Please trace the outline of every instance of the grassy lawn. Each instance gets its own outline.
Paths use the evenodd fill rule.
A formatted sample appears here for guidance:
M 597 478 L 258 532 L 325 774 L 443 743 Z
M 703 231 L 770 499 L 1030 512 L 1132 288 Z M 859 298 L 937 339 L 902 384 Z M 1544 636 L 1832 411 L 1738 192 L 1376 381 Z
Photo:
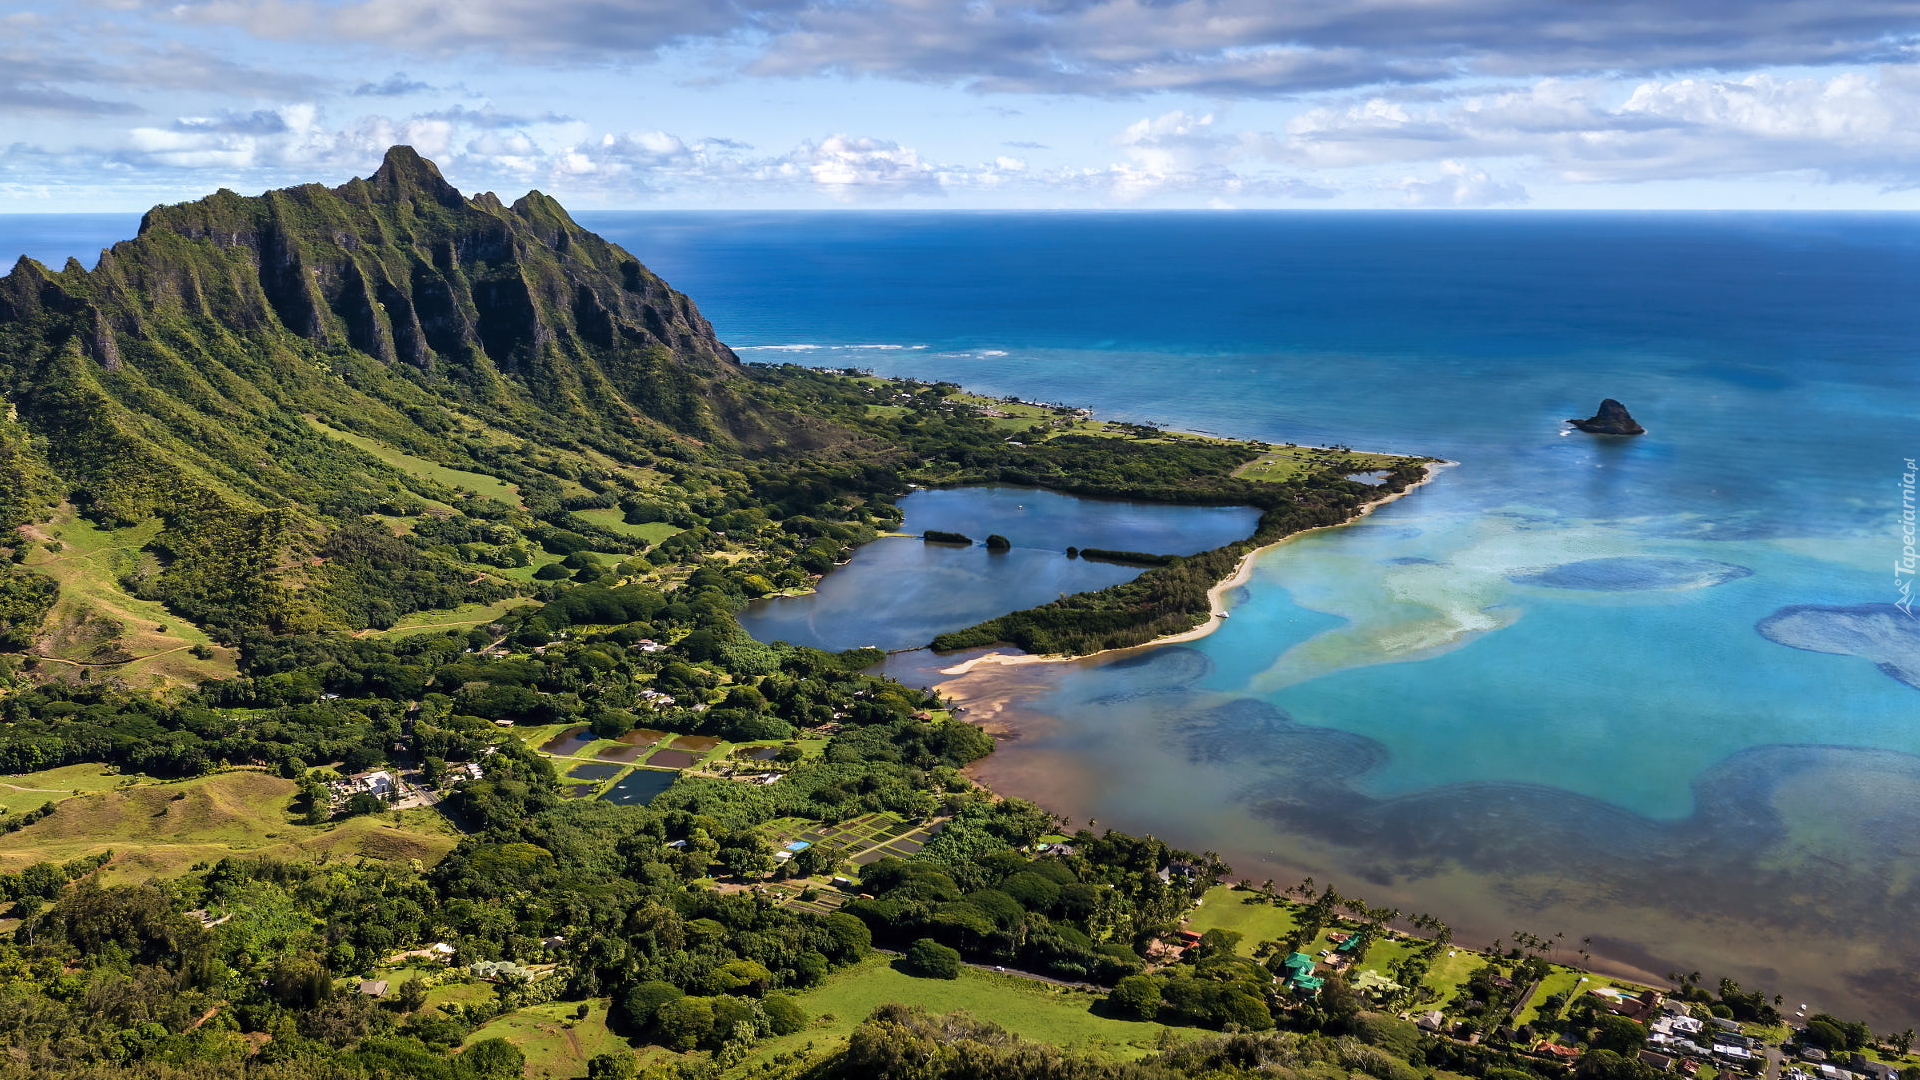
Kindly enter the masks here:
M 1245 899 L 1258 896 L 1253 892 L 1242 892 L 1225 885 L 1212 887 L 1205 895 L 1203 905 L 1190 911 L 1188 928 L 1202 934 L 1213 929 L 1236 931 L 1243 935 L 1238 951 L 1243 955 L 1250 955 L 1262 940 L 1282 940 L 1299 925 L 1291 907 L 1264 903 L 1243 903 Z
M 497 996 L 491 983 L 479 982 L 445 983 L 429 987 L 425 1009 L 445 1005 L 480 1005 L 494 1001 Z
M 534 603 L 528 597 L 510 597 L 488 604 L 469 604 L 450 609 L 427 612 L 415 612 L 405 616 L 403 623 L 382 631 L 371 631 L 365 636 L 378 637 L 401 637 L 413 634 L 454 629 L 466 629 L 489 624 L 496 621 L 514 608 Z
M 551 1002 L 516 1010 L 488 1022 L 467 1037 L 466 1044 L 489 1038 L 503 1038 L 520 1049 L 526 1056 L 525 1077 L 567 1080 L 586 1075 L 587 1061 L 596 1054 L 629 1050 L 629 1043 L 608 1031 L 606 1019 L 610 1000 L 603 998 L 586 1002 L 587 1017 L 575 1019 L 580 1002 Z
M 1583 973 L 1556 967 L 1543 981 L 1526 1008 L 1522 1010 L 1517 1019 L 1518 1023 L 1532 1023 L 1539 1019 L 1542 1003 L 1551 996 L 1564 992 L 1570 988 L 1578 985 Z M 1586 988 L 1590 989 L 1610 984 L 1603 978 L 1590 976 Z
M 800 1004 L 814 1019 L 814 1025 L 796 1034 L 765 1041 L 750 1062 L 815 1043 L 817 1050 L 839 1045 L 856 1026 L 879 1005 L 894 1002 L 922 1005 L 934 1014 L 963 1010 L 1024 1037 L 1130 1061 L 1148 1054 L 1163 1028 L 1157 1024 L 1103 1018 L 1090 1011 L 1099 995 L 1063 990 L 1028 980 L 965 968 L 957 980 L 920 979 L 894 970 L 891 957 L 880 955 L 830 977 L 821 987 L 796 996 Z M 1192 1036 L 1193 1029 L 1174 1029 L 1178 1035 Z
M 487 568 L 486 572 L 490 575 L 522 584 L 531 585 L 536 582 L 535 573 L 542 567 L 563 561 L 564 557 L 549 554 L 543 550 L 535 549 L 532 554 L 532 561 L 526 567 L 506 568 Z M 524 597 L 518 602 L 525 603 L 536 603 L 530 599 Z
M 163 528 L 158 518 L 124 529 L 104 530 L 78 516 L 71 506 L 62 506 L 51 522 L 37 527 L 37 531 L 65 546 L 58 553 L 31 546 L 24 565 L 59 582 L 60 595 L 46 623 L 45 649 L 36 648 L 49 669 L 81 667 L 129 654 L 136 659 L 112 667 L 111 672 L 135 686 L 196 684 L 202 681 L 237 676 L 234 651 L 214 644 L 198 627 L 168 612 L 159 602 L 137 599 L 120 586 L 120 576 L 140 563 L 142 550 Z M 188 650 L 203 645 L 215 654 L 208 660 L 196 659 Z
M 1391 467 L 1404 459 L 1388 455 L 1333 451 L 1318 448 L 1280 445 L 1263 452 L 1259 458 L 1235 470 L 1233 476 L 1254 481 L 1281 482 L 1291 480 L 1337 463 L 1347 472 L 1360 472 Z
M 385 860 L 419 859 L 431 864 L 452 848 L 458 835 L 436 810 L 417 810 L 371 815 L 319 826 L 292 825 L 287 808 L 295 790 L 294 782 L 256 771 L 233 771 L 176 783 L 154 783 L 69 797 L 54 815 L 0 838 L 0 871 L 13 872 L 39 861 L 63 862 L 112 849 L 117 856 L 101 873 L 110 884 L 178 875 L 199 862 L 213 861 L 230 854 L 270 855 L 289 860 L 309 860 L 321 854 L 364 855 Z
M 308 421 L 324 433 L 358 448 L 399 470 L 456 489 L 469 491 L 517 507 L 521 504 L 516 489 L 495 477 L 451 468 L 386 446 L 372 439 L 332 427 L 310 416 Z
M 1424 1007 L 1443 1008 L 1453 1000 L 1474 972 L 1486 964 L 1485 958 L 1479 954 L 1458 948 L 1452 956 L 1442 955 L 1438 957 L 1423 981 L 1424 985 L 1439 994 L 1439 1000 L 1431 1006 Z
M 622 511 L 616 508 L 604 508 L 575 511 L 576 516 L 619 534 L 644 540 L 650 547 L 684 530 L 666 522 L 653 522 L 635 525 L 626 523 Z

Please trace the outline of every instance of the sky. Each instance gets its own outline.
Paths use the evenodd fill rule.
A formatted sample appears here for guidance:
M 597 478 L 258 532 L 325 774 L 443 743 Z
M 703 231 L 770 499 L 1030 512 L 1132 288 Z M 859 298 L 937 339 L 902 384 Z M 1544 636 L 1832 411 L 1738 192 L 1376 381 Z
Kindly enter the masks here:
M 547 191 L 574 209 L 789 208 L 1111 209 L 1115 208 L 1917 209 L 1920 198 L 1920 0 L 856 0 L 0 0 L 0 212 L 135 211 L 228 187 L 241 192 L 370 174 L 389 144 L 411 143 L 465 191 Z

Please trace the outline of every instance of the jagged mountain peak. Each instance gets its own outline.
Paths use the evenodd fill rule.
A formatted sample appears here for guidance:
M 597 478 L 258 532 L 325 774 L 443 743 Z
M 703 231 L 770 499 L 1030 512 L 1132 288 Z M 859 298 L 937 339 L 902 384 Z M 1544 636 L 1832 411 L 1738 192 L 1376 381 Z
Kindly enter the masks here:
M 64 503 L 101 525 L 164 521 L 153 546 L 183 610 L 224 625 L 324 626 L 348 608 L 322 538 L 357 528 L 394 488 L 393 474 L 320 431 L 348 431 L 418 459 L 527 477 L 560 493 L 559 481 L 525 464 L 530 457 L 576 460 L 558 471 L 611 477 L 668 459 L 840 446 L 855 436 L 833 424 L 764 405 L 742 367 L 695 306 L 626 251 L 578 225 L 555 199 L 534 190 L 508 206 L 489 193 L 467 199 L 411 147 L 393 147 L 372 175 L 333 188 L 315 182 L 245 197 L 230 190 L 149 211 L 136 237 L 114 245 L 91 271 L 72 260 L 59 271 L 22 259 L 0 283 L 0 407 L 0 534 Z M 547 528 L 568 521 L 556 493 L 541 510 Z M 406 496 L 457 502 L 445 489 Z
M 419 154 L 412 146 L 396 145 L 386 151 L 381 165 L 366 182 L 385 198 L 396 201 L 424 193 L 448 206 L 465 201 L 458 190 L 446 180 L 435 163 Z

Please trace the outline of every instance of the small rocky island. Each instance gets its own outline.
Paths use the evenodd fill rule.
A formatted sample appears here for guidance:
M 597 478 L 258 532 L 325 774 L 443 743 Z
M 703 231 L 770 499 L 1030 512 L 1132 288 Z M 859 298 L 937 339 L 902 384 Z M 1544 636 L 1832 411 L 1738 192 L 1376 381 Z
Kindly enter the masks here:
M 1635 435 L 1644 434 L 1646 429 L 1633 419 L 1624 405 L 1617 400 L 1609 398 L 1602 401 L 1596 414 L 1588 419 L 1571 419 L 1566 421 L 1581 431 L 1595 434 L 1616 435 Z

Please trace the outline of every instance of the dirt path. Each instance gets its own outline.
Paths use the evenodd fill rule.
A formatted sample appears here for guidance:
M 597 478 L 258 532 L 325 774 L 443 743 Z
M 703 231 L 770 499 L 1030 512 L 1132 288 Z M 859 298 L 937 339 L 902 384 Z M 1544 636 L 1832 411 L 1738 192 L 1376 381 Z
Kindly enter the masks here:
M 100 668 L 107 667 L 122 667 L 158 657 L 191 649 L 193 645 L 184 645 L 143 656 L 137 656 L 124 660 L 101 662 L 83 662 L 36 654 L 28 654 L 41 661 L 66 664 L 78 667 Z

